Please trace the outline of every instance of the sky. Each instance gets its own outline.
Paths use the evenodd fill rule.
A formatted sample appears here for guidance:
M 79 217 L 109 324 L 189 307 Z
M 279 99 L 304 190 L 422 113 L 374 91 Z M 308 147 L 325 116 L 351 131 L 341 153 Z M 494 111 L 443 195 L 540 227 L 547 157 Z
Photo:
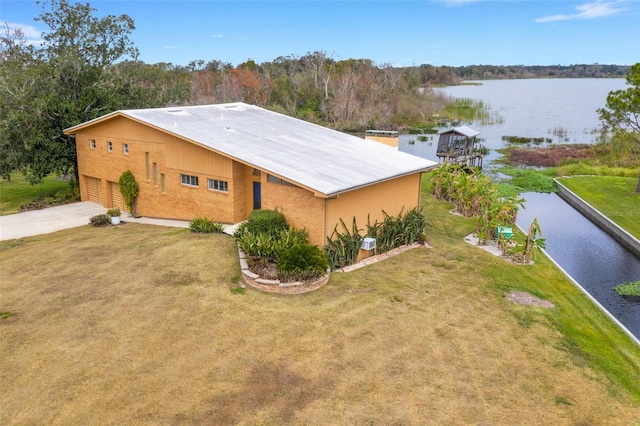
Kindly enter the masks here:
M 388 64 L 399 67 L 415 66 L 423 64 L 457 66 L 480 64 L 489 65 L 537 65 L 608 64 L 630 65 L 640 61 L 640 0 L 605 0 L 583 1 L 561 0 L 470 0 L 370 1 L 348 0 L 337 1 L 287 0 L 207 0 L 191 1 L 169 0 L 95 0 L 88 2 L 96 9 L 95 16 L 128 14 L 134 21 L 136 28 L 131 37 L 140 54 L 139 59 L 149 64 L 161 62 L 183 65 L 195 60 L 217 60 L 237 65 L 250 59 L 258 63 L 269 62 L 279 57 L 290 56 L 298 57 L 314 51 L 322 51 L 335 60 L 368 59 L 379 65 Z M 22 29 L 31 43 L 37 44 L 41 33 L 48 29 L 43 23 L 33 21 L 43 10 L 34 0 L 0 0 L 0 22 Z

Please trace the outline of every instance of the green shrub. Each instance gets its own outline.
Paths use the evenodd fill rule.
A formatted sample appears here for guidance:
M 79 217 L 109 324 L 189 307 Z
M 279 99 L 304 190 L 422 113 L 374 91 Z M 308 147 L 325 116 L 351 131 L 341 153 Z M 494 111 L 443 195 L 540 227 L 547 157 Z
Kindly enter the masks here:
M 293 227 L 287 227 L 286 229 L 282 229 L 277 232 L 265 232 L 253 233 L 248 227 L 236 234 L 240 248 L 248 255 L 258 257 L 263 257 L 278 260 L 281 254 L 292 246 L 308 243 L 308 236 L 305 230 L 300 230 Z
M 106 214 L 99 214 L 90 218 L 90 225 L 92 225 L 98 227 L 106 226 L 111 224 L 111 220 L 109 216 Z
M 317 246 L 313 246 L 309 244 L 298 244 L 289 248 L 282 253 L 277 263 L 279 277 L 281 281 L 307 281 L 315 279 L 325 274 L 329 264 L 326 256 Z
M 120 212 L 119 208 L 110 208 L 112 209 L 108 209 L 106 213 L 108 217 L 117 217 L 121 216 L 121 210 Z
M 327 238 L 327 244 L 323 247 L 332 269 L 337 269 L 357 262 L 360 249 L 364 237 L 360 233 L 362 230 L 358 228 L 355 217 L 353 217 L 351 231 L 341 218 L 340 221 L 343 231 L 339 233 L 337 224 L 331 236 Z
M 383 253 L 403 245 L 411 244 L 417 241 L 422 242 L 426 241 L 425 229 L 428 224 L 420 209 L 414 208 L 405 213 L 401 211 L 396 218 L 383 211 L 385 217 L 383 221 L 372 224 L 368 219 L 366 235 L 376 239 L 376 253 Z M 341 218 L 342 233 L 338 231 L 337 224 L 331 236 L 327 238 L 327 243 L 324 248 L 327 258 L 332 269 L 336 269 L 353 264 L 357 262 L 362 242 L 364 237 L 361 235 L 363 230 L 358 228 L 355 216 L 350 230 Z
M 254 210 L 249 215 L 247 222 L 243 223 L 237 230 L 242 231 L 246 229 L 253 234 L 265 233 L 277 235 L 281 231 L 290 228 L 284 215 L 276 210 Z
M 415 208 L 410 210 L 405 214 L 401 211 L 397 217 L 389 216 L 384 210 L 383 213 L 385 217 L 383 221 L 373 224 L 367 223 L 367 236 L 376 239 L 376 252 L 383 253 L 403 245 L 411 244 L 424 238 L 424 234 L 427 223 L 425 218 L 420 209 Z
M 135 202 L 137 197 L 139 193 L 139 186 L 136 181 L 134 176 L 130 170 L 125 170 L 127 171 L 123 172 L 119 179 L 119 188 L 121 193 L 123 197 L 124 202 L 127 208 L 135 218 L 136 215 L 136 207 Z
M 37 197 L 30 202 L 21 204 L 19 208 L 21 212 L 42 209 L 53 206 L 57 206 L 79 201 L 80 197 L 79 190 L 77 187 L 68 187 L 70 188 L 56 190 L 48 194 Z
M 192 232 L 201 233 L 220 233 L 223 231 L 223 227 L 221 223 L 215 222 L 208 218 L 204 217 L 196 217 L 189 223 L 189 227 Z

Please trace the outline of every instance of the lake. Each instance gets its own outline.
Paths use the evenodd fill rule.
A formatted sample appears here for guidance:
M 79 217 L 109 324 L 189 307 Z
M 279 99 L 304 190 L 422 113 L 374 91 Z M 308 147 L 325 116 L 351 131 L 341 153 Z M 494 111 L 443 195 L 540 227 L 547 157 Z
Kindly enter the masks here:
M 485 167 L 500 155 L 493 150 L 507 146 L 502 136 L 511 136 L 552 139 L 553 143 L 594 143 L 598 135 L 596 131 L 600 124 L 596 110 L 605 106 L 608 93 L 613 90 L 625 89 L 626 79 L 606 79 L 546 79 L 492 80 L 482 81 L 475 85 L 453 86 L 435 90 L 457 98 L 469 98 L 482 101 L 503 119 L 503 123 L 483 126 L 477 123 L 462 123 L 480 132 L 484 145 L 492 150 L 485 159 Z M 416 135 L 402 135 L 399 144 L 399 150 L 437 161 L 435 154 L 437 142 L 437 135 L 432 136 L 425 142 L 418 141 Z

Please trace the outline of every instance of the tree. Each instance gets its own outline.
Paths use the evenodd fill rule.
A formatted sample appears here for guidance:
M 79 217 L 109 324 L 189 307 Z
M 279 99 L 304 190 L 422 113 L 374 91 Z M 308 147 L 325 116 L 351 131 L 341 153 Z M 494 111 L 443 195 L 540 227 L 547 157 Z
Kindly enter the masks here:
M 43 43 L 40 47 L 29 46 L 16 34 L 6 34 L 1 39 L 0 80 L 0 172 L 5 179 L 14 170 L 21 170 L 30 182 L 36 183 L 52 172 L 67 174 L 76 170 L 75 138 L 63 134 L 64 129 L 95 118 L 113 110 L 138 107 L 156 107 L 167 101 L 176 103 L 185 97 L 178 92 L 167 95 L 176 84 L 172 83 L 168 85 L 137 61 L 138 52 L 130 38 L 135 27 L 132 19 L 126 15 L 97 18 L 89 4 L 70 4 L 68 0 L 52 0 L 42 3 L 42 13 L 35 19 L 47 25 L 49 30 L 42 35 Z M 186 95 L 189 95 L 189 81 L 185 80 Z
M 608 94 L 605 107 L 598 110 L 599 118 L 603 122 L 605 130 L 611 130 L 613 139 L 618 138 L 622 140 L 632 140 L 635 144 L 636 148 L 640 151 L 640 63 L 637 63 L 631 67 L 629 72 L 626 77 L 628 88 L 621 90 L 612 91 Z M 640 175 L 635 192 L 640 193 Z

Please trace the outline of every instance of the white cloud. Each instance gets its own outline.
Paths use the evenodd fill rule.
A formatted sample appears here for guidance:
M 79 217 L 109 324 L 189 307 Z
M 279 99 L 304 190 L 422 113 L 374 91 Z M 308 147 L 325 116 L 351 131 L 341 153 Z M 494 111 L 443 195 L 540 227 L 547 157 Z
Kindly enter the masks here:
M 169 45 L 163 45 L 162 48 L 167 49 L 178 49 L 178 47 L 177 46 Z
M 575 7 L 578 13 L 572 14 L 562 14 L 552 15 L 535 19 L 534 22 L 542 23 L 569 20 L 576 20 L 593 19 L 616 15 L 626 11 L 626 8 L 618 6 L 624 1 L 618 1 L 608 2 L 599 0 L 592 3 L 585 3 Z
M 215 38 L 223 38 L 223 34 L 212 34 L 208 37 Z
M 43 41 L 41 37 L 41 31 L 33 26 L 19 23 L 15 23 L 7 22 L 10 33 L 17 29 L 23 33 L 25 42 L 28 45 L 41 45 Z M 5 28 L 3 23 L 2 31 L 4 32 Z

